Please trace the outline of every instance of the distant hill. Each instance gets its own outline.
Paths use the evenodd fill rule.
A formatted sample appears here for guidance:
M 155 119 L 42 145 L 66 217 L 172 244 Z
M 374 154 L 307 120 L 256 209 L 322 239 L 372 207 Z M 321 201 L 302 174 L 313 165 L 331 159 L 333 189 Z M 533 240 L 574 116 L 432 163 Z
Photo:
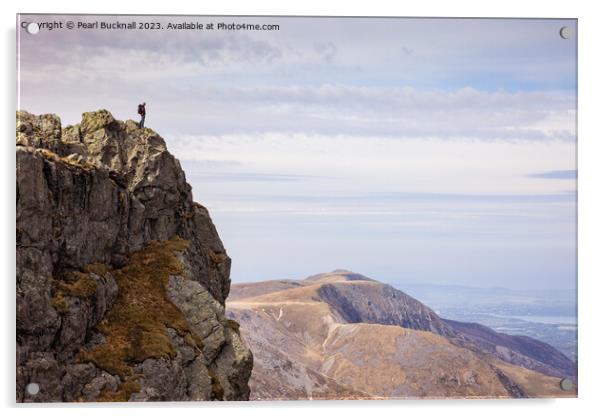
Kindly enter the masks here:
M 391 286 L 350 271 L 337 270 L 300 280 L 278 280 L 232 285 L 227 305 L 229 316 L 240 322 L 242 335 L 254 351 L 254 368 L 250 383 L 252 399 L 333 398 L 484 397 L 551 397 L 576 394 L 559 390 L 559 377 L 574 376 L 575 370 L 572 362 L 549 345 L 526 337 L 518 337 L 501 334 L 482 326 L 445 320 L 419 301 Z
M 551 290 L 547 289 L 537 290 L 494 288 L 482 288 L 451 285 L 415 284 L 410 283 L 393 285 L 432 308 L 440 317 L 461 322 L 474 322 L 507 334 L 528 336 L 549 344 L 575 362 L 577 358 L 577 308 L 576 291 L 572 289 Z

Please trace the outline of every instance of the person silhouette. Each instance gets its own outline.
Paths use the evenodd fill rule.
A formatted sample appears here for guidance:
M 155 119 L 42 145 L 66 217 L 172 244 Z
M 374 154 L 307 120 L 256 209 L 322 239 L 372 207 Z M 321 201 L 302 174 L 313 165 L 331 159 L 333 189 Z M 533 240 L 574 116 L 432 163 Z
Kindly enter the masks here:
M 138 113 L 141 117 L 141 119 L 139 123 L 139 127 L 142 128 L 144 128 L 144 124 L 146 112 L 145 106 L 146 104 L 144 101 L 143 103 L 138 105 Z

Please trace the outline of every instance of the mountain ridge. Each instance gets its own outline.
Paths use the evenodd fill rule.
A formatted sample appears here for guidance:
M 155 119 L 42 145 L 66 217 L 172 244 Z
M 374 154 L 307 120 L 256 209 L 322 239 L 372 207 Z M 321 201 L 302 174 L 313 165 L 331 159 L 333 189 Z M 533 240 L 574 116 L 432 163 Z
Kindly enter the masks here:
M 271 367 L 269 357 L 263 357 L 263 346 L 269 345 L 293 363 L 324 373 L 345 386 L 368 392 L 373 397 L 423 397 L 459 397 L 463 395 L 479 397 L 525 397 L 563 395 L 557 384 L 559 377 L 573 374 L 571 366 L 557 368 L 533 358 L 538 354 L 528 350 L 518 351 L 492 343 L 486 344 L 479 330 L 469 336 L 457 324 L 438 317 L 434 311 L 399 290 L 370 278 L 356 280 L 353 272 L 337 270 L 333 272 L 314 275 L 309 279 L 289 279 L 232 285 L 232 295 L 228 302 L 230 315 L 240 321 L 243 336 L 255 348 L 258 365 L 262 370 L 251 377 L 252 393 L 255 385 L 270 385 L 278 371 Z M 422 363 L 434 373 L 440 372 L 439 382 L 433 382 L 423 370 L 404 359 L 392 360 L 383 368 L 398 368 L 390 374 L 395 379 L 396 371 L 415 376 L 425 387 L 416 386 L 406 389 L 382 380 L 384 390 L 375 389 L 379 375 L 375 372 L 373 382 L 364 384 L 359 380 L 374 369 L 370 366 L 358 368 L 354 361 L 376 360 L 357 343 L 362 339 L 375 348 L 374 354 L 387 358 L 398 353 L 379 341 L 380 336 L 389 337 L 392 344 L 399 343 L 399 339 L 409 340 L 421 349 L 440 357 L 440 369 L 434 362 Z M 538 379 L 547 390 L 542 392 L 533 382 L 525 386 L 515 382 L 518 377 L 525 380 Z M 295 336 L 304 347 L 289 348 L 286 340 Z M 411 348 L 404 354 L 411 354 L 416 361 L 424 358 Z M 519 342 L 520 338 L 505 336 L 501 340 Z M 343 343 L 331 343 L 336 338 L 345 339 Z M 307 397 L 311 397 L 311 389 L 306 390 Z M 374 366 L 382 366 L 382 362 L 375 362 Z M 462 387 L 449 387 L 459 383 Z M 349 353 L 355 357 L 350 362 Z M 464 373 L 455 371 L 464 368 Z M 374 347 L 375 342 L 382 350 Z M 563 356 L 545 343 L 550 349 Z

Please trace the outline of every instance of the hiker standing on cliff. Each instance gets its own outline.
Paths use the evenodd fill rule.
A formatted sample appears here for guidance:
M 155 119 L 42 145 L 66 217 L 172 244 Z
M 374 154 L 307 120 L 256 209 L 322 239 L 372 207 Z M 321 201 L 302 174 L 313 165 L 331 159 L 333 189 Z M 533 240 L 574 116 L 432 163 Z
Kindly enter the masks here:
M 142 128 L 144 127 L 144 124 L 146 112 L 145 107 L 146 103 L 144 101 L 143 103 L 138 105 L 138 113 L 141 117 L 140 124 L 139 122 L 139 127 Z

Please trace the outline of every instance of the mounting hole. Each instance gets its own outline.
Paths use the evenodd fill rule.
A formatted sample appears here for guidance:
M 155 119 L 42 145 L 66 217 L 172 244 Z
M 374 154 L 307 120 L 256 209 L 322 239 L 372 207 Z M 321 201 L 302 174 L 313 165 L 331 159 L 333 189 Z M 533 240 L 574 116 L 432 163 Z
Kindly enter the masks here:
M 560 386 L 561 390 L 565 391 L 569 391 L 573 389 L 573 381 L 567 378 L 563 378 L 560 382 Z
M 26 390 L 29 395 L 36 395 L 38 394 L 40 390 L 40 386 L 36 383 L 30 383 L 26 386 Z
M 26 31 L 30 34 L 36 34 L 39 32 L 40 28 L 38 24 L 34 22 L 29 22 L 26 27 Z
M 561 38 L 564 39 L 569 39 L 571 35 L 571 31 L 569 27 L 565 26 L 562 26 L 559 32 Z

